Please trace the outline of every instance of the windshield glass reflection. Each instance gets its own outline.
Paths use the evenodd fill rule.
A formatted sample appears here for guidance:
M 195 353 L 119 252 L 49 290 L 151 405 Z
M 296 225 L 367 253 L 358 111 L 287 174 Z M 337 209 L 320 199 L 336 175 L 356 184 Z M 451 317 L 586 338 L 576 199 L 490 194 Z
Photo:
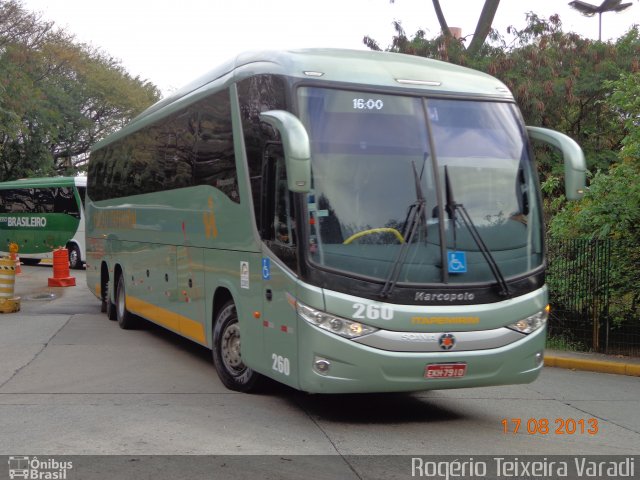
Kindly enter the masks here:
M 360 276 L 386 280 L 402 252 L 396 281 L 423 284 L 440 283 L 443 278 L 443 267 L 449 271 L 449 283 L 491 282 L 496 280 L 477 242 L 463 223 L 445 210 L 445 165 L 452 194 L 458 204 L 462 204 L 505 277 L 523 274 L 542 264 L 541 226 L 536 185 L 517 113 L 512 105 L 505 103 L 420 98 L 306 87 L 300 89 L 300 114 L 311 138 L 313 189 L 308 196 L 309 258 L 319 266 L 343 271 Z M 447 251 L 462 252 L 466 266 L 465 271 L 452 271 L 441 253 L 440 228 L 444 231 Z M 418 219 L 413 212 L 421 200 L 424 204 Z

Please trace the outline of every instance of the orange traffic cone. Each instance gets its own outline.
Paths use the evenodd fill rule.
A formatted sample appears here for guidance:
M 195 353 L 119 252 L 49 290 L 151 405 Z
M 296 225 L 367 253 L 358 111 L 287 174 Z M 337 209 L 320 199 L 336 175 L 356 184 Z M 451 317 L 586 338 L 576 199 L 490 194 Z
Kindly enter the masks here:
M 70 276 L 69 269 L 69 263 L 68 250 L 62 247 L 53 251 L 53 277 L 48 278 L 48 287 L 57 287 L 76 286 L 75 277 Z

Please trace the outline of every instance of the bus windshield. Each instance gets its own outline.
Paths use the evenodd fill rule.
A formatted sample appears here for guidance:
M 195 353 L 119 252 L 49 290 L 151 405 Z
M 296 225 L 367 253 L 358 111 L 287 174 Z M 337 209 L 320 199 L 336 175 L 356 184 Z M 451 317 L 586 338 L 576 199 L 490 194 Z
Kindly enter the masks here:
M 520 119 L 515 106 L 504 102 L 415 97 L 302 86 L 299 90 L 300 116 L 309 133 L 312 152 L 312 191 L 308 196 L 307 212 L 309 219 L 308 254 L 312 263 L 318 266 L 377 281 L 387 279 L 395 267 L 398 282 L 418 284 L 495 282 L 497 278 L 491 262 L 505 278 L 523 275 L 543 265 L 543 249 L 540 206 L 535 177 Z

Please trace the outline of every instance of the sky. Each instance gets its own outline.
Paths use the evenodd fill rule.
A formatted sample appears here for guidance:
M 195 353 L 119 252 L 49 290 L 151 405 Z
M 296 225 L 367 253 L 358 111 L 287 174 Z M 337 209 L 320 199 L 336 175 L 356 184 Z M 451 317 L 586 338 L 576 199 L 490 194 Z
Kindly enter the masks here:
M 51 21 L 81 42 L 89 44 L 120 60 L 123 66 L 130 74 L 152 82 L 167 95 L 240 52 L 253 50 L 317 47 L 366 49 L 362 41 L 365 35 L 373 37 L 383 49 L 389 45 L 394 33 L 392 21 L 399 20 L 409 37 L 419 29 L 425 29 L 428 38 L 437 36 L 439 26 L 430 0 L 396 0 L 393 4 L 385 0 L 76 0 L 21 0 L 25 9 L 41 13 L 43 19 Z M 493 25 L 505 36 L 507 26 L 524 27 L 526 12 L 531 11 L 542 17 L 559 14 L 565 31 L 574 31 L 588 38 L 598 39 L 598 17 L 588 18 L 568 6 L 568 0 L 501 0 Z M 449 27 L 461 27 L 463 36 L 472 34 L 485 0 L 440 0 Z M 633 2 L 633 6 L 621 13 L 605 13 L 602 18 L 602 40 L 617 39 L 634 24 L 640 24 L 640 0 L 624 0 Z M 601 0 L 586 0 L 598 5 Z

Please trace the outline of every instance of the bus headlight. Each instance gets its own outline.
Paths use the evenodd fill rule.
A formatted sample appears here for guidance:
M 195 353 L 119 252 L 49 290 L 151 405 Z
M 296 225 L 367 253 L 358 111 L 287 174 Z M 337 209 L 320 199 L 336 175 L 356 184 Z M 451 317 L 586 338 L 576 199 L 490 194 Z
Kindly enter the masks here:
M 364 324 L 332 315 L 312 308 L 297 301 L 296 307 L 298 314 L 307 322 L 320 328 L 349 339 L 358 337 L 372 333 L 379 329 Z
M 535 314 L 520 320 L 509 325 L 507 327 L 513 330 L 517 331 L 521 333 L 528 334 L 542 327 L 546 324 L 548 317 L 549 308 L 547 306 L 544 310 L 540 311 Z

